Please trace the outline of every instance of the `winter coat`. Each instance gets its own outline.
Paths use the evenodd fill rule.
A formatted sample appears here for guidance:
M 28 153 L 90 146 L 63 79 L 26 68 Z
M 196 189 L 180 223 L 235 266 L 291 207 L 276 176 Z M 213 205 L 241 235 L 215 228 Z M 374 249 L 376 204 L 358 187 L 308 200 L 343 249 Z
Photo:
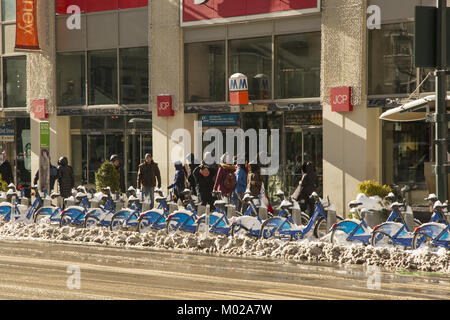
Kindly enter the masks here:
M 317 187 L 317 175 L 315 171 L 314 165 L 310 162 L 308 162 L 305 167 L 305 173 L 302 175 L 300 191 L 299 195 L 299 199 L 305 199 L 307 200 L 312 193 Z
M 174 194 L 178 197 L 185 188 L 185 172 L 183 167 L 181 163 L 175 165 L 176 170 L 174 178 L 174 183 L 172 184 L 167 187 L 169 189 L 173 188 L 174 190 Z
M 208 168 L 210 172 L 209 176 L 205 177 L 200 173 L 200 169 L 204 166 L 199 166 L 194 169 L 193 174 L 195 181 L 195 188 L 200 201 L 202 205 L 208 204 L 213 205 L 213 201 L 212 192 L 214 186 L 215 180 L 214 175 L 209 167 Z
M 186 182 L 187 180 L 187 187 L 191 190 L 192 194 L 197 195 L 196 188 L 196 184 L 195 179 L 193 174 L 194 170 L 199 166 L 196 164 L 189 164 L 185 166 Z
M 159 189 L 160 187 L 161 189 L 161 178 L 160 171 L 157 164 L 152 160 L 149 165 L 145 162 L 141 163 L 138 168 L 137 181 L 137 187 L 140 189 L 141 185 L 147 187 L 154 187 L 157 185 Z M 156 179 L 158 183 L 159 184 L 156 184 Z
M 71 196 L 72 189 L 74 186 L 74 181 L 73 170 L 71 166 L 67 165 L 62 165 L 58 166 L 58 181 L 59 185 L 60 193 L 63 198 L 66 198 Z
M 247 185 L 247 173 L 244 168 L 238 167 L 235 174 L 236 174 L 236 183 L 235 192 L 238 193 L 245 193 Z
M 13 174 L 11 166 L 8 160 L 5 160 L 0 166 L 0 173 L 2 177 L 2 180 L 9 184 L 12 182 L 13 182 Z
M 261 192 L 261 188 L 263 183 L 263 180 L 261 175 L 259 171 L 255 171 L 257 172 L 251 172 L 248 177 L 248 190 L 249 188 L 251 194 L 253 197 L 258 198 Z M 255 182 L 255 184 L 252 184 L 252 182 Z
M 216 190 L 221 191 L 223 196 L 230 196 L 234 190 L 235 187 L 231 188 L 232 189 L 225 187 L 225 180 L 226 176 L 230 173 L 235 174 L 235 166 L 222 163 L 223 164 L 220 164 L 218 169 L 214 186 L 214 190 Z

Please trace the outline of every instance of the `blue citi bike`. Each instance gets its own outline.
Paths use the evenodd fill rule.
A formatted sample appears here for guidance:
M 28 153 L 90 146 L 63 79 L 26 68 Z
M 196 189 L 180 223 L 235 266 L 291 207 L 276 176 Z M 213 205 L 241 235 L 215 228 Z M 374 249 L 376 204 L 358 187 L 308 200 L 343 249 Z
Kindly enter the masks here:
M 168 216 L 166 226 L 166 230 L 167 234 L 171 235 L 180 230 L 192 233 L 195 233 L 197 230 L 197 218 L 198 220 L 197 211 L 197 205 L 194 201 L 189 189 L 185 189 L 182 193 L 181 196 L 183 199 L 182 203 L 184 208 L 176 210 Z
M 90 209 L 90 205 L 88 199 L 87 194 L 82 192 L 78 192 L 75 197 L 75 198 L 79 205 L 73 205 L 68 207 L 62 211 L 61 216 L 59 223 L 60 227 L 67 226 L 71 226 L 84 227 L 84 219 L 87 213 Z
M 229 202 L 223 198 L 220 191 L 213 191 L 212 196 L 218 199 L 214 203 L 215 210 L 208 216 L 209 226 L 209 232 L 220 234 L 228 236 L 230 232 L 231 228 L 231 224 L 227 216 L 226 206 Z M 207 228 L 207 222 L 206 224 L 207 217 L 205 213 L 196 220 L 197 229 L 196 230 L 197 233 L 201 233 L 205 232 Z
M 240 214 L 232 220 L 231 231 L 231 236 L 238 236 L 245 235 L 259 238 L 261 230 L 261 227 L 264 222 L 259 215 L 258 209 L 255 201 L 261 202 L 259 199 L 255 199 L 250 193 L 246 193 L 243 198 L 243 202 L 248 205 L 244 213 L 245 214 Z M 297 202 L 293 199 L 286 199 L 284 192 L 280 190 L 276 194 L 280 199 L 281 201 L 286 200 L 286 202 L 280 208 L 278 216 L 287 218 L 290 224 L 295 224 L 292 218 L 292 212 L 289 212 L 289 209 L 298 209 L 300 213 L 300 220 L 302 225 L 306 225 L 309 220 L 309 216 L 305 213 L 300 211 L 300 208 Z M 268 213 L 270 219 L 272 217 L 270 213 Z M 291 201 L 292 206 L 288 205 Z
M 151 229 L 160 230 L 166 228 L 167 220 L 170 213 L 168 203 L 172 197 L 170 193 L 165 197 L 161 189 L 156 189 L 155 192 L 159 195 L 153 200 L 159 205 L 155 208 L 153 208 L 142 213 L 138 218 L 138 231 L 141 233 L 146 233 Z
M 415 229 L 412 241 L 412 245 L 413 249 L 417 249 L 422 246 L 427 247 L 431 249 L 435 249 L 438 247 L 443 247 L 450 250 L 450 224 L 443 214 L 443 223 L 436 222 L 432 222 L 426 223 Z M 443 204 L 440 209 L 444 208 Z M 444 206 L 447 207 L 447 205 Z
M 321 220 L 327 221 L 327 213 L 326 208 L 332 206 L 328 198 L 326 203 L 322 201 L 316 192 L 313 192 L 310 197 L 315 205 L 315 209 L 307 224 L 299 226 L 293 223 L 291 215 L 287 217 L 276 216 L 268 219 L 261 225 L 260 238 L 267 239 L 274 237 L 276 238 L 290 240 L 299 240 L 304 239 L 307 234 L 313 229 L 313 233 L 316 238 L 320 238 L 326 234 L 326 229 L 322 232 L 318 223 Z M 293 206 L 292 202 L 285 200 L 284 199 L 280 206 L 281 210 L 285 209 L 288 213 Z M 321 223 L 321 227 L 327 224 Z M 338 215 L 336 219 L 341 219 Z
M 395 219 L 390 218 L 389 216 L 388 221 L 374 227 L 370 240 L 371 246 L 402 246 L 405 248 L 413 248 L 414 231 L 410 230 L 399 209 L 397 208 L 396 212 L 399 217 Z M 442 205 L 440 201 L 437 201 L 437 197 L 433 194 L 424 199 L 434 203 L 432 215 L 430 219 L 430 223 L 447 223 L 443 214 L 443 210 L 447 205 Z M 421 223 L 414 222 L 416 229 Z M 404 204 L 397 203 L 399 207 Z
M 102 194 L 100 200 L 101 202 L 98 208 L 93 208 L 88 211 L 84 217 L 84 228 L 92 228 L 98 226 L 109 227 L 111 222 L 112 217 L 116 211 L 116 206 L 113 200 L 110 188 L 102 188 Z
M 119 210 L 111 216 L 111 221 L 109 225 L 111 231 L 116 231 L 124 229 L 135 229 L 137 230 L 139 222 L 139 217 L 141 213 L 142 209 L 139 203 L 139 199 L 132 194 L 128 199 L 128 208 L 123 208 Z

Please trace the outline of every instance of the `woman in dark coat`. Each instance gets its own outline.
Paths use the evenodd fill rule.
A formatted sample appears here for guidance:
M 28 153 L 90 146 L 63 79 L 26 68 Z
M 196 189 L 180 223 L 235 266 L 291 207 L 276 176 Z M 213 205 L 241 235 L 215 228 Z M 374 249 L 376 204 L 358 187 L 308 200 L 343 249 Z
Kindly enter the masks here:
M 198 197 L 201 205 L 205 205 L 209 204 L 212 209 L 214 200 L 212 194 L 213 187 L 215 182 L 215 178 L 208 165 L 202 164 L 193 170 L 193 174 L 195 181 L 195 185 Z
M 58 161 L 58 180 L 60 191 L 60 193 L 63 198 L 67 198 L 71 196 L 72 192 L 72 188 L 74 187 L 74 180 L 73 171 L 72 167 L 68 165 L 68 161 L 66 157 L 61 157 Z
M 313 163 L 308 161 L 302 169 L 304 173 L 303 174 L 300 182 L 298 183 L 301 185 L 298 199 L 300 204 L 301 210 L 305 213 L 307 209 L 310 216 L 314 211 L 314 202 L 310 199 L 310 195 L 316 190 L 317 186 L 317 175 Z

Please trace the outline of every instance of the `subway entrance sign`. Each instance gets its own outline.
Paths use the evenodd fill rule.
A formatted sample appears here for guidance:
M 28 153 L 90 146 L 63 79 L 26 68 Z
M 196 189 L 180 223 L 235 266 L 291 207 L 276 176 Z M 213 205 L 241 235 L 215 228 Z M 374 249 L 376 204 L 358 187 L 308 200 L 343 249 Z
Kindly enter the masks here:
M 438 59 L 437 50 L 437 41 L 438 37 L 437 22 L 437 7 L 421 6 L 415 6 L 415 42 L 414 47 L 415 67 L 423 67 L 436 68 Z M 447 41 L 446 48 L 446 56 L 447 66 L 450 66 L 450 41 Z M 446 8 L 447 21 L 450 21 L 450 8 Z M 450 35 L 450 23 L 446 24 L 447 35 Z
M 236 74 L 231 75 L 229 79 L 230 102 L 231 105 L 248 105 L 249 101 L 248 92 L 248 81 L 247 77 L 243 74 L 239 73 L 234 73 Z

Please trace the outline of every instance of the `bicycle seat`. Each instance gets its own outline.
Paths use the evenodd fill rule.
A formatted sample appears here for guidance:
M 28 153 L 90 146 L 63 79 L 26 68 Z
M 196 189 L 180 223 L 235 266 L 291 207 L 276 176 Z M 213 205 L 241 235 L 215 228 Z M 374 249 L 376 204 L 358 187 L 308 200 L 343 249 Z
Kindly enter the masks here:
M 57 198 L 61 196 L 59 193 L 54 192 L 49 196 L 53 199 Z
M 438 200 L 434 203 L 433 208 L 433 210 L 437 210 L 441 209 L 441 210 L 447 207 L 447 203 L 446 202 L 444 203 L 440 203 L 442 202 Z
M 214 202 L 214 206 L 223 206 L 227 204 L 228 203 L 224 200 L 217 200 Z
M 391 204 L 390 208 L 391 210 L 394 209 L 398 209 L 400 207 L 404 206 L 404 203 L 396 202 L 395 202 Z
M 139 201 L 139 199 L 133 195 L 131 195 L 128 199 L 129 202 L 135 201 Z
M 393 192 L 391 192 L 384 198 L 387 200 L 393 201 L 395 200 L 395 196 Z
M 253 200 L 255 197 L 249 194 L 245 194 L 242 200 L 245 202 Z
M 79 201 L 84 198 L 88 196 L 84 193 L 80 192 L 78 192 L 75 197 L 75 199 Z
M 433 193 L 429 194 L 426 198 L 423 199 L 425 200 L 434 202 L 438 200 L 438 197 Z
M 163 201 L 167 198 L 163 197 L 159 196 L 160 197 L 155 197 L 155 202 L 159 202 L 158 203 Z
M 292 208 L 293 204 L 289 201 L 287 200 L 283 200 L 280 205 L 280 208 L 283 209 L 287 209 Z
M 284 193 L 282 190 L 278 190 L 276 194 L 276 196 L 280 197 L 284 197 L 285 194 Z
M 355 208 L 361 205 L 363 205 L 363 203 L 356 200 L 353 200 L 349 202 L 348 205 L 351 208 Z
M 86 193 L 87 193 L 85 187 L 80 185 L 75 189 L 79 192 Z
M 160 189 L 155 189 L 154 192 L 155 193 L 159 194 L 162 198 L 163 196 L 163 191 Z

